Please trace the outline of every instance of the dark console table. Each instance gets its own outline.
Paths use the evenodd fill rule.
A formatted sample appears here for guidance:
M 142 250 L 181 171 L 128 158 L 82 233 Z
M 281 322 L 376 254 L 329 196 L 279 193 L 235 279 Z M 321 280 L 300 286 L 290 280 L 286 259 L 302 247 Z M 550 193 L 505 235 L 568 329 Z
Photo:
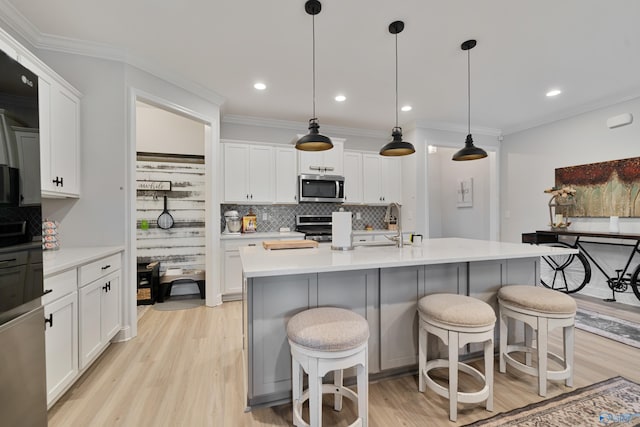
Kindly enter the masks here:
M 158 295 L 159 281 L 160 273 L 159 275 L 160 262 L 145 263 L 137 263 L 137 305 L 145 305 L 154 304 Z
M 563 259 L 557 259 L 553 257 L 543 257 L 546 262 L 542 263 L 541 281 L 543 285 L 567 292 L 576 292 L 583 288 L 591 279 L 591 268 L 587 259 L 604 275 L 613 294 L 607 301 L 615 301 L 615 292 L 626 292 L 630 286 L 638 299 L 640 299 L 640 264 L 631 266 L 636 254 L 640 254 L 640 234 L 585 231 L 562 229 L 552 229 L 550 230 L 539 230 L 533 233 L 522 233 L 522 243 L 541 244 L 546 244 L 576 248 L 580 251 L 576 256 Z M 614 272 L 607 271 L 595 257 L 585 248 L 584 243 L 588 244 L 616 246 L 629 248 L 629 254 L 625 264 L 622 268 L 616 268 Z M 547 281 L 543 276 L 545 271 L 550 272 L 547 276 Z M 593 238 L 604 239 L 606 240 L 593 240 Z

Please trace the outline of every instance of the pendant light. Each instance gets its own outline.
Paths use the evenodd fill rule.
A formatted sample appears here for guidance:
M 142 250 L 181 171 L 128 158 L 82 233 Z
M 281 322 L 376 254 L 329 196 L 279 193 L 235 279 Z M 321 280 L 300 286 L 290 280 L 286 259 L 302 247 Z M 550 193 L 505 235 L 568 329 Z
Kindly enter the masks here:
M 395 101 L 395 114 L 396 122 L 395 126 L 392 130 L 392 141 L 385 145 L 380 151 L 380 155 L 387 156 L 402 156 L 411 154 L 415 152 L 415 148 L 411 143 L 402 140 L 402 129 L 398 125 L 398 62 L 397 35 L 404 30 L 404 21 L 394 21 L 389 26 L 389 32 L 395 35 L 395 71 L 396 75 L 395 80 Z
M 319 14 L 321 10 L 321 3 L 317 0 L 308 0 L 305 4 L 305 11 L 312 16 L 313 61 L 313 117 L 309 121 L 309 133 L 298 140 L 295 145 L 296 149 L 304 151 L 322 151 L 332 149 L 333 145 L 330 138 L 319 133 L 319 125 L 315 110 L 315 103 L 316 99 L 315 94 L 315 15 Z
M 465 143 L 465 147 L 460 150 L 453 155 L 452 160 L 457 161 L 475 160 L 487 157 L 487 153 L 483 149 L 474 146 L 470 128 L 470 111 L 471 107 L 470 94 L 470 50 L 476 46 L 477 42 L 474 39 L 465 41 L 461 46 L 461 49 L 467 51 L 468 57 L 468 132 Z

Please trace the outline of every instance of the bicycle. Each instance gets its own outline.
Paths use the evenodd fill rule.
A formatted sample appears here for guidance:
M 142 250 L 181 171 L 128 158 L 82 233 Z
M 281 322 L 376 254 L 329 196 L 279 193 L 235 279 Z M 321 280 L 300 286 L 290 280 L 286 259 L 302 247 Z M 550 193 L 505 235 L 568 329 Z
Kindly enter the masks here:
M 522 243 L 542 244 L 559 247 L 567 247 L 579 250 L 578 254 L 546 256 L 541 257 L 540 268 L 540 279 L 542 286 L 567 293 L 574 293 L 580 291 L 590 282 L 592 275 L 591 263 L 605 276 L 607 284 L 612 291 L 612 298 L 605 301 L 616 301 L 614 294 L 628 291 L 630 287 L 640 301 L 640 263 L 630 272 L 631 263 L 636 254 L 640 254 L 640 235 L 631 234 L 569 231 L 565 230 L 549 231 L 544 230 L 533 233 L 523 233 L 522 238 Z M 615 275 L 610 275 L 582 243 L 628 247 L 632 248 L 624 268 L 615 270 Z M 627 240 L 636 240 L 635 244 L 630 244 L 596 241 L 581 241 L 581 237 L 613 238 Z M 573 244 L 558 240 L 558 236 L 564 236 L 575 237 Z

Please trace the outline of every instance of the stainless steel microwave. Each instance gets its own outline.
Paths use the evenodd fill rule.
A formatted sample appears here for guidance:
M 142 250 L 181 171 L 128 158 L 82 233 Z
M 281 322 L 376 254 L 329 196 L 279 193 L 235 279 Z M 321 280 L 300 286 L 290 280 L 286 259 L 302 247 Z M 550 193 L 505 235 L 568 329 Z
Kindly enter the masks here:
M 300 174 L 299 177 L 299 202 L 319 202 L 344 203 L 344 176 L 324 175 Z

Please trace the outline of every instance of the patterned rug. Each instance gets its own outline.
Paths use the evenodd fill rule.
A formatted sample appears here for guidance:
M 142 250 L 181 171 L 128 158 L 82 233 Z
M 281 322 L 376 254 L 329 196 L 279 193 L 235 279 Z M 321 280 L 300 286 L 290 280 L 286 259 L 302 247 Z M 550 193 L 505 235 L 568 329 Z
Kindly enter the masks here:
M 615 377 L 565 394 L 485 419 L 467 425 L 467 427 L 477 426 L 490 427 L 495 426 L 546 427 L 587 426 L 640 426 L 640 385 L 620 377 Z
M 640 324 L 633 322 L 582 309 L 578 309 L 576 313 L 576 328 L 584 330 L 637 348 L 640 348 Z

